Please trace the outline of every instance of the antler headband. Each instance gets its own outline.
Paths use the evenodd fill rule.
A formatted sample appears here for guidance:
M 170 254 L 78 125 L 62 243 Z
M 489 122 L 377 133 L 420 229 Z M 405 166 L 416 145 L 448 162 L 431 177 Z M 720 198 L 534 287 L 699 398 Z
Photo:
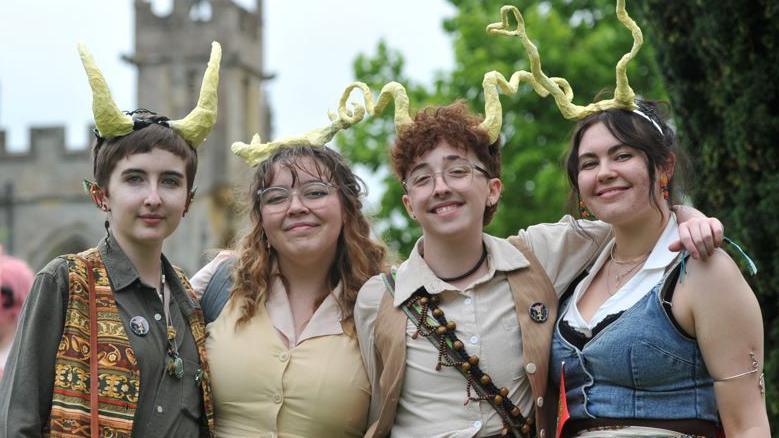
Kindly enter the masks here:
M 578 120 L 600 111 L 617 108 L 635 111 L 637 107 L 635 101 L 635 94 L 629 84 L 626 71 L 628 63 L 635 57 L 643 43 L 643 38 L 641 30 L 628 14 L 625 7 L 625 0 L 616 0 L 616 14 L 619 20 L 633 35 L 633 44 L 630 51 L 622 56 L 616 66 L 616 86 L 613 98 L 596 102 L 583 106 L 573 104 L 573 90 L 565 78 L 549 77 L 542 71 L 540 57 L 537 49 L 527 35 L 522 15 L 516 7 L 508 5 L 501 8 L 501 22 L 491 24 L 487 26 L 487 33 L 519 37 L 530 60 L 531 73 L 523 71 L 515 72 L 509 84 L 500 73 L 490 72 L 485 75 L 485 97 L 487 101 L 488 117 L 497 118 L 499 122 L 492 122 L 500 130 L 501 107 L 494 84 L 499 85 L 505 94 L 515 94 L 518 82 L 523 79 L 528 80 L 539 95 L 543 97 L 551 94 L 564 118 Z M 509 16 L 513 15 L 517 23 L 516 29 L 510 29 Z M 486 85 L 488 78 L 493 84 L 489 91 Z
M 530 59 L 531 72 L 523 71 L 514 72 L 508 81 L 500 72 L 492 71 L 485 73 L 482 84 L 485 96 L 485 120 L 478 126 L 487 133 L 491 144 L 498 139 L 502 125 L 502 110 L 498 89 L 507 95 L 515 95 L 521 82 L 528 82 L 540 97 L 552 95 L 563 116 L 568 119 L 580 119 L 599 111 L 614 108 L 621 108 L 636 111 L 635 95 L 628 82 L 626 71 L 628 63 L 635 57 L 643 42 L 643 37 L 640 29 L 627 13 L 624 0 L 617 0 L 616 13 L 621 23 L 631 31 L 634 41 L 630 52 L 622 56 L 616 67 L 616 86 L 613 98 L 581 106 L 573 104 L 573 90 L 566 79 L 559 77 L 549 77 L 542 71 L 539 52 L 527 35 L 523 17 L 515 6 L 502 6 L 501 11 L 501 21 L 487 25 L 487 33 L 519 37 Z M 405 88 L 397 82 L 391 82 L 382 87 L 375 105 L 369 86 L 361 82 L 352 82 L 343 92 L 339 102 L 337 114 L 328 114 L 332 124 L 301 135 L 288 137 L 264 144 L 256 133 L 250 144 L 235 142 L 232 147 L 233 152 L 251 165 L 259 164 L 278 148 L 300 145 L 322 146 L 333 138 L 338 131 L 348 128 L 362 120 L 366 112 L 372 116 L 381 113 L 393 99 L 395 106 L 395 126 L 398 134 L 413 122 L 409 114 L 409 101 Z M 352 103 L 352 110 L 346 110 L 346 101 L 353 89 L 359 89 L 362 93 L 365 104 Z M 517 23 L 516 29 L 510 29 L 509 19 L 512 14 Z
M 216 42 L 212 42 L 210 58 L 203 79 L 197 105 L 184 119 L 167 121 L 167 125 L 183 137 L 193 149 L 203 143 L 216 122 L 218 101 L 217 93 L 219 78 L 219 66 L 221 59 L 221 46 Z M 135 123 L 132 116 L 119 110 L 112 98 L 107 82 L 98 68 L 92 56 L 84 44 L 79 44 L 78 50 L 92 90 L 93 98 L 93 113 L 97 131 L 102 138 L 112 138 L 126 135 L 134 130 Z

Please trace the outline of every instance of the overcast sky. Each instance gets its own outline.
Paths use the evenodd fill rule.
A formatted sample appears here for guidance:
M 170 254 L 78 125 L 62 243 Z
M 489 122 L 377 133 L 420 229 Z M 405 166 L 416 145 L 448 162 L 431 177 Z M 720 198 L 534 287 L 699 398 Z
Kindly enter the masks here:
M 442 20 L 455 12 L 445 0 L 394 0 L 390 1 L 358 0 L 267 0 L 265 4 L 265 58 L 267 72 L 277 75 L 267 86 L 274 115 L 274 137 L 300 133 L 327 123 L 326 110 L 334 110 L 342 89 L 353 80 L 352 62 L 358 53 L 373 53 L 379 39 L 383 37 L 392 48 L 399 49 L 405 56 L 407 74 L 416 81 L 430 84 L 436 71 L 447 71 L 452 68 L 453 58 L 449 39 L 442 30 Z M 133 0 L 80 0 L 68 2 L 51 0 L 0 1 L 0 127 L 7 131 L 7 143 L 15 150 L 27 147 L 29 126 L 66 125 L 69 146 L 78 147 L 87 144 L 86 127 L 91 119 L 91 95 L 76 50 L 76 42 L 83 41 L 87 44 L 105 75 L 120 109 L 136 108 L 134 67 L 120 60 L 120 55 L 133 53 Z M 152 5 L 160 15 L 170 11 L 172 0 L 155 0 Z M 237 0 L 241 4 L 253 10 L 254 0 Z

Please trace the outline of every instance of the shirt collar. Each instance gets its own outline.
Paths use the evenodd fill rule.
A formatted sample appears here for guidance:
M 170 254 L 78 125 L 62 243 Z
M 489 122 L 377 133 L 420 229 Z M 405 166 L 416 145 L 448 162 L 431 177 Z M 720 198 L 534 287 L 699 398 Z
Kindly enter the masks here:
M 679 252 L 673 252 L 668 249 L 669 245 L 678 239 L 678 226 L 675 214 L 671 213 L 669 220 L 646 261 L 638 272 L 659 269 L 664 269 L 678 256 Z M 596 272 L 604 265 L 609 258 L 615 244 L 615 239 L 612 237 L 611 241 L 607 244 L 590 270 L 591 273 Z
M 320 336 L 339 335 L 343 333 L 342 320 L 343 316 L 339 303 L 342 293 L 342 285 L 340 281 L 315 311 L 299 338 L 295 338 L 294 320 L 292 314 L 291 307 L 282 278 L 278 270 L 278 264 L 274 263 L 271 283 L 265 305 L 274 327 L 285 336 L 292 346 L 296 345 L 306 339 Z
M 424 238 L 420 238 L 416 243 L 408 259 L 400 265 L 397 271 L 393 303 L 397 308 L 422 286 L 431 294 L 437 294 L 447 290 L 451 290 L 455 288 L 435 275 L 419 252 Z M 528 266 L 529 263 L 522 253 L 512 244 L 506 240 L 483 233 L 483 241 L 487 249 L 487 262 L 489 271 L 484 281 L 492 279 L 497 271 L 511 271 Z
M 99 243 L 98 248 L 114 291 L 119 291 L 125 289 L 137 280 L 139 280 L 139 276 L 134 266 L 125 253 L 121 248 L 113 235 L 109 233 L 109 235 Z
M 642 269 L 665 269 L 677 256 L 679 252 L 672 252 L 667 248 L 670 244 L 679 239 L 678 226 L 675 214 L 672 212 L 664 230 L 646 261 Z
M 126 254 L 121 248 L 113 235 L 109 233 L 109 235 L 98 244 L 98 249 L 112 286 L 115 292 L 122 291 L 137 281 L 140 282 L 140 278 L 135 267 Z M 162 269 L 166 276 L 166 281 L 171 288 L 175 290 L 184 288 L 179 281 L 174 268 L 163 254 L 161 258 L 162 262 Z M 159 285 L 148 285 L 154 287 L 159 287 Z

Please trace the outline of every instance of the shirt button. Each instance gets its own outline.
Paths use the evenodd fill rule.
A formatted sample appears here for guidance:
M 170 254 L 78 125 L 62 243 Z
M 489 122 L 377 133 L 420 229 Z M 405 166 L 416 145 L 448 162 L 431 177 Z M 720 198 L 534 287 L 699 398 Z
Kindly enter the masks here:
M 472 303 L 472 299 L 471 298 L 467 298 L 464 300 L 464 304 L 466 305 L 470 305 Z
M 545 438 L 545 430 L 543 429 L 542 428 L 539 432 L 539 438 Z
M 273 399 L 274 403 L 276 403 L 278 404 L 282 402 L 282 397 L 280 394 L 276 393 L 275 395 L 274 393 Z
M 159 321 L 163 318 L 162 317 L 159 313 L 155 313 L 154 315 L 154 319 L 157 321 Z
M 164 411 L 163 407 L 160 405 L 159 404 L 156 408 L 157 413 L 162 414 Z
M 281 362 L 286 362 L 289 358 L 289 353 L 285 352 L 281 352 L 278 357 Z
M 542 407 L 543 407 L 544 400 L 543 397 L 538 397 L 536 403 L 537 407 L 541 408 Z
M 473 422 L 472 427 L 473 425 L 473 428 L 478 430 L 479 429 L 482 427 L 482 422 L 477 420 L 478 421 Z
M 537 368 L 536 369 L 536 365 L 532 362 L 528 362 L 530 363 L 526 364 L 525 369 L 526 373 L 531 375 L 535 373 Z
M 472 336 L 470 339 L 470 343 L 474 345 L 478 343 L 479 339 L 478 336 Z

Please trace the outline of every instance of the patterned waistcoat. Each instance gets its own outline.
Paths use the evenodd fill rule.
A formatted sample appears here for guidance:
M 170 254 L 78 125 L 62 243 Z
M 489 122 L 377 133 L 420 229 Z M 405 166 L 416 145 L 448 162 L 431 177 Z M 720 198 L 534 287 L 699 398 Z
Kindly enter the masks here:
M 56 437 L 131 437 L 134 417 L 140 391 L 140 378 L 137 360 L 122 322 L 105 267 L 98 250 L 94 248 L 76 255 L 67 255 L 69 295 L 63 332 L 56 357 L 52 404 L 47 436 Z M 87 262 L 91 265 L 95 284 L 97 329 L 99 433 L 90 433 L 90 325 L 89 286 Z M 202 311 L 198 308 L 189 316 L 188 321 L 195 341 L 203 372 L 200 386 L 209 434 L 213 434 L 213 410 L 208 367 L 205 354 L 205 334 Z M 194 296 L 191 287 L 183 273 L 177 270 L 177 276 L 189 295 Z

